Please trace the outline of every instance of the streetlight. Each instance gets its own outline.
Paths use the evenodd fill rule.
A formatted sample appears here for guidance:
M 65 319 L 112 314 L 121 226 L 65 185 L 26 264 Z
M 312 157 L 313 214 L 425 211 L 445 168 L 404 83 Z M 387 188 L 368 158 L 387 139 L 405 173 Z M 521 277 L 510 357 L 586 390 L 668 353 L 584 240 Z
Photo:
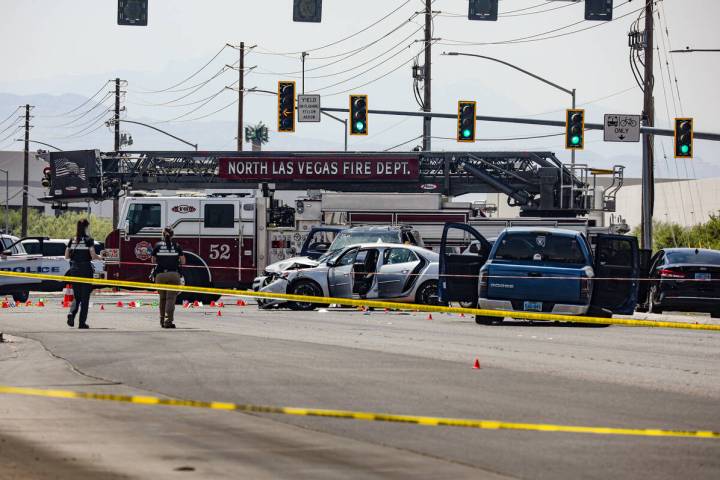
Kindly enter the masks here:
M 106 121 L 106 126 L 110 126 L 115 124 L 115 122 L 119 122 L 135 124 L 143 126 L 152 129 L 192 147 L 197 151 L 198 149 L 198 144 L 193 144 L 181 138 L 171 134 L 165 131 L 150 125 L 140 122 L 122 119 L 116 119 L 114 118 Z
M 496 62 L 507 66 L 521 72 L 542 82 L 570 95 L 572 98 L 572 108 L 574 109 L 576 105 L 576 89 L 568 89 L 563 87 L 535 74 L 510 63 L 496 58 L 483 55 L 458 52 L 443 52 L 442 55 L 449 56 L 464 56 L 480 58 Z M 571 162 L 572 168 L 574 171 L 575 161 L 575 152 L 574 149 L 571 153 Z
M 2 169 L 0 169 L 0 172 L 3 172 L 5 175 L 5 189 L 6 193 L 5 197 L 5 233 L 9 235 L 9 171 Z

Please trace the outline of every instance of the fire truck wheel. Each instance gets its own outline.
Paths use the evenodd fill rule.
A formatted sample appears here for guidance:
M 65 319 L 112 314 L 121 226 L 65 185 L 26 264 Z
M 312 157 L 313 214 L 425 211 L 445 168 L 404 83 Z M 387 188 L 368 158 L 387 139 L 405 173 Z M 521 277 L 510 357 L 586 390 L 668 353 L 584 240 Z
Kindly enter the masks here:
M 183 272 L 183 276 L 185 281 L 185 285 L 188 286 L 209 287 L 210 285 L 208 272 L 202 268 L 186 268 Z M 190 292 L 184 292 L 179 294 L 176 301 L 177 304 L 181 304 L 186 300 L 191 303 L 197 300 L 205 304 L 209 304 L 211 301 L 215 301 L 219 299 L 220 295 L 205 294 Z
M 20 292 L 16 292 L 12 293 L 13 300 L 16 302 L 27 302 L 27 301 L 29 297 L 29 291 L 18 291 Z
M 443 305 L 439 298 L 438 293 L 438 283 L 435 281 L 429 281 L 421 285 L 417 292 L 416 297 L 416 303 L 420 304 L 429 305 Z
M 316 296 L 321 297 L 323 294 L 321 287 L 315 282 L 308 280 L 301 280 L 291 285 L 288 292 L 295 295 Z M 323 308 L 329 306 L 326 304 L 321 304 L 306 302 L 298 302 L 287 302 L 290 309 L 298 311 L 310 311 L 316 308 Z

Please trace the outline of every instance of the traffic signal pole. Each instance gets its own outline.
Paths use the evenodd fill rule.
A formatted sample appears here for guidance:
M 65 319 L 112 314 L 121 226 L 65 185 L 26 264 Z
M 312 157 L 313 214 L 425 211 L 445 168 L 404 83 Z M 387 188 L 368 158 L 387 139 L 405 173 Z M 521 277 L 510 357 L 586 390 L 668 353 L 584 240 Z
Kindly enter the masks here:
M 643 133 L 642 144 L 642 201 L 641 232 L 642 248 L 652 250 L 652 234 L 653 226 L 654 194 L 654 135 L 647 130 Z M 653 12 L 654 2 L 649 1 L 646 6 L 645 17 L 645 27 L 646 41 L 644 55 L 644 93 L 643 122 L 645 127 L 654 128 L 654 100 L 653 96 L 654 78 L 653 54 L 654 34 L 654 25 Z
M 423 108 L 424 112 L 431 112 L 431 91 L 432 73 L 431 68 L 432 62 L 431 55 L 432 51 L 431 47 L 432 39 L 432 0 L 425 0 L 425 49 L 424 53 L 425 57 L 424 70 L 424 93 Z M 423 151 L 431 151 L 431 116 L 425 116 L 423 122 Z

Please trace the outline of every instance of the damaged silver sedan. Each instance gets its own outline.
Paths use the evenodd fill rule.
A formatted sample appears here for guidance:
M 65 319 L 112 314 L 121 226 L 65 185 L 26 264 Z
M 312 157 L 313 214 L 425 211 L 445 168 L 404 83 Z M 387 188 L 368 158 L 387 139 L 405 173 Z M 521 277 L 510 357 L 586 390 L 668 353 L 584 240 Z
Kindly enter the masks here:
M 288 269 L 275 273 L 272 278 L 266 278 L 260 292 L 326 297 L 385 300 L 407 303 L 438 304 L 438 254 L 420 247 L 385 243 L 374 243 L 350 246 L 328 254 L 314 262 L 294 262 Z M 312 310 L 326 305 L 316 303 L 268 299 L 260 302 L 260 308 L 286 306 L 295 310 Z

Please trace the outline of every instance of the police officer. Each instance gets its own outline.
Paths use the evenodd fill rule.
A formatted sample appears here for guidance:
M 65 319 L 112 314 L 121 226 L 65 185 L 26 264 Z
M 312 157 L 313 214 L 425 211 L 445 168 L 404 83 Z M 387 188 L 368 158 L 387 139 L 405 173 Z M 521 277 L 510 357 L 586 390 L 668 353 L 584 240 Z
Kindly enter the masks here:
M 181 280 L 180 271 L 180 267 L 185 264 L 186 260 L 182 249 L 173 239 L 174 232 L 170 227 L 166 227 L 163 231 L 163 241 L 157 243 L 152 252 L 152 261 L 156 266 L 153 272 L 153 276 L 155 283 L 159 284 L 174 285 L 180 285 Z M 175 302 L 179 292 L 159 290 L 159 300 L 160 322 L 162 328 L 175 328 L 174 319 Z
M 95 250 L 94 241 L 90 235 L 89 222 L 86 218 L 77 222 L 76 232 L 76 236 L 70 239 L 67 246 L 65 254 L 65 258 L 70 260 L 70 269 L 67 273 L 68 276 L 93 278 L 94 269 L 91 261 L 101 259 Z M 72 286 L 75 300 L 67 317 L 67 322 L 68 326 L 73 327 L 75 318 L 79 309 L 80 315 L 78 328 L 83 329 L 89 328 L 86 322 L 89 308 L 89 300 L 92 289 L 92 285 L 87 283 L 73 283 Z

